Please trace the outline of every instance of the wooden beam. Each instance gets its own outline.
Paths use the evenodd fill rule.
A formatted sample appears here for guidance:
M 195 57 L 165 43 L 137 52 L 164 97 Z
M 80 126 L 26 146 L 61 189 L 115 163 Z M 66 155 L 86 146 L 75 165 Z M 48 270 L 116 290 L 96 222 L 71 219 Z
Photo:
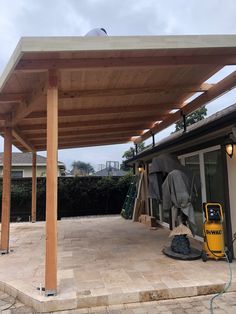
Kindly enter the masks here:
M 188 86 L 182 86 L 184 85 L 168 87 L 163 86 L 147 87 L 127 88 L 105 89 L 86 90 L 70 91 L 59 91 L 59 99 L 72 99 L 92 97 L 98 97 L 117 96 L 138 95 L 142 94 L 146 94 L 169 93 L 181 93 L 185 92 L 189 93 L 202 92 L 206 91 L 214 85 L 212 84 L 204 83 L 199 86 L 194 85 Z
M 204 83 L 199 86 L 193 85 L 186 86 L 180 85 L 181 86 L 176 85 L 171 87 L 160 86 L 146 87 L 126 88 L 106 89 L 83 90 L 63 91 L 59 91 L 59 99 L 72 99 L 83 98 L 96 97 L 119 96 L 135 95 L 146 94 L 169 93 L 177 93 L 190 92 L 188 93 L 202 92 L 206 91 L 214 85 L 212 84 Z M 0 96 L 0 103 L 21 103 L 30 98 L 30 93 L 2 93 Z
M 4 149 L 3 172 L 3 176 L 2 199 L 2 203 L 1 226 L 1 247 L 0 249 L 2 253 L 9 253 L 9 244 L 10 222 L 10 217 L 11 195 L 11 173 L 12 151 L 12 129 L 7 127 L 6 129 L 5 127 L 4 138 Z
M 112 134 L 114 133 L 108 134 L 96 134 L 92 136 L 93 135 L 85 135 L 87 134 L 80 135 L 78 131 L 78 134 L 75 133 L 70 135 L 66 136 L 59 137 L 59 142 L 66 141 L 80 140 L 85 141 L 93 141 L 97 139 L 100 140 L 101 138 L 101 140 L 113 138 L 115 137 L 116 138 L 121 137 L 119 138 L 126 137 L 131 137 L 130 132 L 118 133 Z M 42 138 L 35 138 L 34 141 L 34 145 L 40 143 L 38 142 L 43 142 L 43 144 L 46 140 L 46 137 Z M 132 132 L 131 133 L 132 135 Z
M 7 114 L 0 113 L 0 119 L 2 123 L 2 124 L 5 128 L 5 122 L 8 118 L 9 115 Z
M 72 138 L 71 136 L 70 140 L 66 138 L 63 138 L 59 140 L 60 144 L 63 143 L 69 143 L 76 142 L 81 143 L 83 144 L 92 142 L 92 143 L 96 142 L 101 143 L 106 142 L 110 142 L 118 140 L 122 140 L 123 141 L 127 139 L 128 141 L 131 137 L 128 135 L 119 135 L 113 134 L 115 135 L 109 135 L 101 137 L 96 137 L 92 138 L 90 137 L 84 138 L 82 137 L 78 138 L 74 137 Z
M 148 115 L 150 116 L 145 116 L 140 119 L 140 117 L 130 117 L 122 119 L 120 118 L 109 118 L 109 117 L 101 121 L 103 126 L 111 125 L 115 126 L 115 125 L 119 126 L 128 125 L 134 125 L 142 123 L 145 124 L 144 128 L 149 127 L 153 124 L 156 120 L 152 113 Z M 59 122 L 59 126 L 58 124 L 59 129 L 65 129 L 73 127 L 82 127 L 80 128 L 94 127 L 98 126 L 98 120 L 94 120 L 82 121 L 79 120 L 77 121 Z M 20 125 L 20 129 L 21 131 L 34 130 L 39 130 L 44 129 L 46 128 L 46 124 L 40 123 L 35 123 L 33 124 L 26 124 Z
M 29 96 L 28 94 L 24 93 L 3 93 L 1 94 L 0 95 L 0 103 L 16 103 L 24 101 L 25 98 Z
M 202 94 L 181 108 L 182 114 L 189 114 L 200 107 L 212 101 L 221 96 L 236 86 L 236 71 L 235 71 L 229 75 L 209 89 L 208 91 Z M 134 140 L 135 143 L 139 143 L 145 140 L 155 133 L 159 132 L 165 128 L 176 122 L 181 118 L 181 114 L 180 109 L 179 111 L 171 115 L 145 133 Z
M 181 56 L 175 55 L 171 56 L 143 57 L 129 57 L 97 58 L 65 59 L 40 59 L 30 60 L 24 59 L 19 61 L 14 70 L 15 71 L 27 71 L 25 72 L 34 71 L 46 71 L 49 69 L 65 69 L 76 70 L 96 68 L 111 68 L 134 67 L 142 67 L 165 66 L 181 66 L 204 65 L 236 65 L 236 56 L 234 55 L 231 56 L 227 55 L 191 55 L 187 56 L 185 55 Z
M 81 135 L 82 134 L 95 134 L 93 133 L 100 134 L 110 132 L 115 131 L 113 132 L 126 131 L 140 131 L 140 132 L 145 129 L 150 128 L 152 124 L 148 123 L 131 124 L 130 127 L 128 124 L 118 125 L 118 126 L 110 124 L 105 128 L 104 129 L 104 125 L 98 125 L 95 127 L 84 127 L 79 125 L 79 123 L 78 122 L 77 126 L 64 128 L 58 127 L 59 136 L 60 135 L 72 134 L 79 131 Z M 38 137 L 42 136 L 46 134 L 46 130 L 43 126 L 42 128 L 30 130 L 24 130 L 24 136 L 30 139 L 34 137 L 35 134 L 37 138 Z
M 35 223 L 36 221 L 36 212 L 37 194 L 37 155 L 35 151 L 32 154 L 32 191 L 31 208 L 31 219 L 32 223 Z
M 142 127 L 138 127 L 134 126 L 135 127 L 129 126 L 131 127 L 119 127 L 103 128 L 99 129 L 95 128 L 94 129 L 82 130 L 79 128 L 74 128 L 67 130 L 59 130 L 58 134 L 60 138 L 63 137 L 80 136 L 78 137 L 91 136 L 89 137 L 98 136 L 103 137 L 103 135 L 118 133 L 117 134 L 131 133 L 135 133 L 140 134 L 140 133 L 143 129 Z M 40 132 L 38 133 L 34 133 L 28 132 L 30 133 L 25 133 L 25 136 L 30 139 L 37 139 L 46 138 L 46 130 L 40 130 Z
M 122 106 L 106 107 L 86 108 L 66 110 L 60 110 L 58 114 L 59 114 L 59 117 L 64 117 L 85 116 L 110 114 L 125 113 L 139 113 L 150 114 L 150 110 L 154 113 L 160 113 L 161 117 L 168 115 L 168 111 L 171 109 L 175 109 L 180 108 L 180 104 L 154 104 L 148 105 L 132 105 Z M 29 116 L 30 119 L 36 119 L 45 117 L 46 113 L 47 112 L 41 111 L 34 111 L 36 112 L 32 112 Z
M 87 142 L 89 141 L 83 142 L 75 142 L 59 143 L 58 148 L 61 149 L 77 148 L 86 147 L 103 146 L 107 145 L 124 144 L 132 141 L 130 140 L 132 139 L 124 139 L 116 138 L 118 139 L 100 141 L 102 142 L 95 141 Z M 45 151 L 45 145 L 40 144 L 36 146 L 38 152 L 39 151 Z
M 57 75 L 53 72 L 49 71 L 49 84 L 47 92 L 47 163 L 46 178 L 47 176 L 46 185 L 46 249 L 45 272 L 45 295 L 48 296 L 57 294 L 57 179 L 58 173 L 57 175 L 58 132 L 58 94 Z
M 33 145 L 27 140 L 24 137 L 19 130 L 15 127 L 12 131 L 13 136 L 25 149 L 26 150 L 30 152 L 33 152 L 35 150 Z
M 37 108 L 39 100 L 43 97 L 46 91 L 45 84 L 45 82 L 42 78 L 41 81 L 39 83 L 28 97 L 22 101 L 13 114 L 12 121 L 12 125 L 14 125 L 18 124 L 21 120 L 27 116 L 33 111 Z
M 112 143 L 113 139 L 115 141 L 120 140 L 124 141 L 125 140 L 131 140 L 131 136 L 127 136 L 111 135 L 110 136 L 106 136 L 105 138 L 100 137 L 92 138 L 78 138 L 74 137 L 69 139 L 67 138 L 63 138 L 59 140 L 59 144 L 68 143 L 72 143 L 76 142 L 77 143 L 86 144 L 91 142 L 93 143 L 95 142 L 100 143 L 107 142 Z M 45 140 L 43 139 L 39 139 L 35 140 L 35 147 L 42 145 L 42 146 L 45 145 Z

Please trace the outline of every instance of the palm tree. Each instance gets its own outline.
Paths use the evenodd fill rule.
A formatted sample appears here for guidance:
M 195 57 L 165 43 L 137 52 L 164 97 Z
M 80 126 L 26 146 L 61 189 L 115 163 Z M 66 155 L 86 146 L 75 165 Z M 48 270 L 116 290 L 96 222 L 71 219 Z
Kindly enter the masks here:
M 86 163 L 81 161 L 74 161 L 72 164 L 72 173 L 76 176 L 86 176 L 91 174 L 95 172 L 93 167 L 90 163 Z

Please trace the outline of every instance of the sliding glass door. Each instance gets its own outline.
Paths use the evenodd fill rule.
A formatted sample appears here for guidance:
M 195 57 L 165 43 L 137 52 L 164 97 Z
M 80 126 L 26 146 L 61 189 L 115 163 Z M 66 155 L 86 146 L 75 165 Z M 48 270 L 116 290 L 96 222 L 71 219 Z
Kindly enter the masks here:
M 203 235 L 202 225 L 203 219 L 202 206 L 202 202 L 201 181 L 201 177 L 200 162 L 200 158 L 199 154 L 195 154 L 184 158 L 185 164 L 185 166 L 191 169 L 194 176 L 194 187 L 192 193 L 192 204 L 194 208 L 195 214 L 195 218 L 197 229 L 196 233 L 197 235 L 202 237 Z
M 217 146 L 206 149 L 193 152 L 185 155 L 179 156 L 179 159 L 182 164 L 191 169 L 194 175 L 195 180 L 196 192 L 196 197 L 192 201 L 195 213 L 195 219 L 197 227 L 196 235 L 203 238 L 203 224 L 204 218 L 202 206 L 203 202 L 218 202 L 222 205 L 224 213 L 224 194 L 223 177 L 222 156 L 221 147 Z M 155 210 L 154 212 L 156 217 L 161 223 L 168 224 L 170 223 L 170 215 L 169 211 L 163 211 L 160 205 L 159 209 L 157 202 L 154 206 Z
M 207 149 L 191 153 L 191 154 L 181 156 L 180 158 L 183 164 L 191 169 L 193 172 L 197 181 L 197 190 L 198 194 L 196 198 L 193 202 L 193 206 L 195 211 L 195 218 L 197 226 L 197 235 L 201 237 L 203 236 L 203 225 L 204 217 L 202 207 L 202 202 L 218 202 L 222 205 L 224 213 L 224 195 L 223 178 L 222 155 L 221 151 L 219 146 Z

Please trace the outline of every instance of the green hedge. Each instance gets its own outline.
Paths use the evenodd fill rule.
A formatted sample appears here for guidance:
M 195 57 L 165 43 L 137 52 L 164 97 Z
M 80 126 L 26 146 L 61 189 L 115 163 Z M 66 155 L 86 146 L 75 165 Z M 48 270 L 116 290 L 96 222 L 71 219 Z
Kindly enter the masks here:
M 123 177 L 62 177 L 58 178 L 58 218 L 65 217 L 106 214 L 116 214 L 120 213 L 121 209 L 131 181 L 132 175 L 127 175 Z M 22 178 L 20 179 L 12 179 L 11 206 L 11 221 L 21 220 L 22 221 L 28 221 L 31 214 L 31 178 Z M 45 220 L 46 187 L 46 178 L 37 178 L 37 220 Z M 2 180 L 0 180 L 0 206 L 1 208 L 2 188 Z

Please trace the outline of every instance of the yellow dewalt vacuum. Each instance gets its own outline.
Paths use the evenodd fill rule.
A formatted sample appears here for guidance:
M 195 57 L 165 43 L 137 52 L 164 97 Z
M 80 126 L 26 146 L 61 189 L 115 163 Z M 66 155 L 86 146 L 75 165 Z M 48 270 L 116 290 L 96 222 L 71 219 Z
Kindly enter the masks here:
M 227 258 L 229 262 L 232 262 L 232 255 L 230 251 L 225 250 L 224 238 L 223 219 L 223 215 L 222 206 L 218 203 L 203 203 L 203 209 L 205 216 L 205 221 L 203 225 L 204 241 L 202 255 L 202 259 L 205 263 L 209 259 L 213 259 L 217 260 L 223 258 Z

